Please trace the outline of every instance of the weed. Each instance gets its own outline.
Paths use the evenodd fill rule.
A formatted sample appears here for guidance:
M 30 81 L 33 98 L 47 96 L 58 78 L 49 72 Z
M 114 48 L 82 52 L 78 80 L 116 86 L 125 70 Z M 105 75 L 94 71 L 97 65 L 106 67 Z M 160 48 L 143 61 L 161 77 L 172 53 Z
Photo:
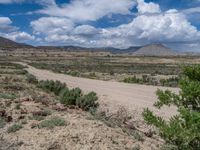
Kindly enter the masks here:
M 26 79 L 28 83 L 37 84 L 38 82 L 37 78 L 33 75 L 31 74 L 27 74 L 26 77 Z
M 97 94 L 96 96 L 96 93 L 92 92 L 91 92 L 88 94 L 78 98 L 76 101 L 76 105 L 82 109 L 86 111 L 88 111 L 90 109 L 95 109 L 98 105 L 99 104 L 95 102 L 98 100 Z
M 3 128 L 6 124 L 5 119 L 4 121 L 1 117 L 0 120 L 0 128 Z
M 15 109 L 19 110 L 21 106 L 20 104 L 16 104 Z
M 13 93 L 0 93 L 0 98 L 4 99 L 8 99 L 13 100 L 17 98 L 17 95 Z
M 19 131 L 22 127 L 23 129 L 23 126 L 19 124 L 15 124 L 11 126 L 7 129 L 8 134 L 9 133 L 13 133 Z
M 136 146 L 131 149 L 133 150 L 140 150 L 140 145 L 136 145 Z
M 33 116 L 29 116 L 30 121 L 31 120 L 35 120 L 40 121 L 45 119 L 45 117 L 44 116 L 32 115 Z
M 137 140 L 140 141 L 144 141 L 143 135 L 141 134 L 137 131 L 132 131 L 131 135 Z
M 42 121 L 39 125 L 39 128 L 47 128 L 51 129 L 57 126 L 65 126 L 66 124 L 65 120 L 61 119 L 63 118 L 54 117 L 53 118 L 46 120 Z

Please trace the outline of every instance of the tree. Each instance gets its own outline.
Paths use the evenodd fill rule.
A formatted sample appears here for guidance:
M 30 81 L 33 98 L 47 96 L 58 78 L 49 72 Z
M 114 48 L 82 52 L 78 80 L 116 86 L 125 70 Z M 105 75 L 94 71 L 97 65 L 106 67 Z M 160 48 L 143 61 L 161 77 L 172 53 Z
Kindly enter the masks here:
M 173 105 L 177 106 L 178 110 L 178 115 L 171 117 L 169 121 L 166 121 L 162 118 L 157 116 L 151 111 L 148 108 L 144 110 L 143 115 L 145 121 L 149 124 L 153 125 L 157 127 L 161 136 L 165 139 L 167 143 L 171 144 L 176 146 L 178 150 L 200 150 L 200 65 L 194 65 L 196 66 L 185 67 L 183 70 L 183 74 L 180 80 L 179 86 L 180 90 L 179 94 L 174 93 L 168 90 L 164 91 L 160 90 L 157 91 L 158 101 L 153 105 L 159 109 L 166 104 L 168 106 Z

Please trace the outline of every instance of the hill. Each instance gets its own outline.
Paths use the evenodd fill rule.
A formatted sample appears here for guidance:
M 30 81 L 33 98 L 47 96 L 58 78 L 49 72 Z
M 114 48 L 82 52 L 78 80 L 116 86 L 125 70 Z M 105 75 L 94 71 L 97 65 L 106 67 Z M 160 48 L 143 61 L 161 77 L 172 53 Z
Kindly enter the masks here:
M 57 50 L 71 51 L 82 52 L 86 51 L 97 52 L 109 52 L 115 54 L 122 54 L 127 53 L 131 54 L 138 50 L 138 49 L 142 47 L 130 47 L 126 49 L 120 49 L 112 47 L 104 47 L 94 48 L 90 48 L 75 46 L 39 46 L 36 48 L 40 49 L 49 50 L 54 50 L 59 49 Z
M 32 48 L 36 48 L 39 50 L 54 50 L 71 51 L 82 52 L 82 51 L 101 52 L 109 52 L 115 54 L 130 54 L 140 56 L 173 56 L 178 54 L 169 48 L 161 44 L 152 44 L 144 46 L 138 47 L 130 47 L 126 49 L 121 49 L 110 47 L 91 48 L 75 46 L 43 46 L 33 47 L 33 46 L 22 43 L 18 43 L 8 39 L 1 37 L 0 38 L 0 50 L 14 50 L 17 48 L 25 48 L 27 49 Z
M 149 44 L 151 45 L 147 45 L 142 47 L 133 53 L 134 55 L 145 56 L 172 56 L 177 55 L 177 53 L 171 49 L 161 44 Z
M 3 37 L 0 37 L 0 49 L 5 50 L 3 49 L 8 49 L 11 50 L 9 49 L 22 48 L 33 48 L 33 46 L 21 43 L 18 43 Z

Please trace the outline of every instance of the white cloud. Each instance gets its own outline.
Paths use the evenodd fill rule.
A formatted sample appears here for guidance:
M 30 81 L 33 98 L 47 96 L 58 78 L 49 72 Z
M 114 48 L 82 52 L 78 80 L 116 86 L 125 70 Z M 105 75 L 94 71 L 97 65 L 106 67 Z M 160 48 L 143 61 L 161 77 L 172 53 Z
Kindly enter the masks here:
M 2 36 L 10 39 L 15 41 L 22 42 L 28 41 L 30 40 L 34 40 L 34 36 L 32 36 L 29 34 L 25 32 L 18 31 L 18 28 L 14 26 L 10 25 L 12 24 L 12 20 L 11 22 L 10 18 L 6 17 L 0 17 L 0 36 Z
M 7 17 L 0 17 L 0 25 L 8 25 L 12 23 L 12 21 Z
M 99 30 L 92 26 L 88 25 L 83 25 L 76 27 L 73 32 L 73 34 L 79 35 L 88 36 L 99 34 Z
M 183 14 L 179 13 L 175 10 L 171 10 L 158 14 L 154 14 L 150 15 L 148 14 L 144 14 L 140 15 L 133 19 L 133 21 L 127 24 L 121 25 L 117 27 L 101 29 L 101 28 L 98 29 L 94 27 L 87 25 L 83 25 L 72 28 L 70 25 L 70 30 L 63 30 L 62 27 L 67 25 L 64 20 L 62 25 L 56 21 L 58 19 L 54 18 L 57 24 L 51 23 L 53 25 L 49 27 L 49 23 L 46 19 L 44 22 L 40 22 L 37 27 L 35 25 L 34 29 L 39 29 L 41 25 L 43 28 L 39 31 L 44 34 L 49 33 L 45 38 L 46 42 L 58 42 L 61 44 L 72 44 L 85 46 L 90 47 L 98 47 L 111 46 L 120 48 L 124 48 L 135 45 L 146 44 L 153 42 L 169 43 L 172 42 L 192 42 L 196 41 L 200 39 L 200 32 L 193 26 L 188 22 L 186 18 Z M 47 32 L 51 30 L 53 32 Z
M 93 26 L 89 25 L 85 22 L 81 22 L 81 25 L 79 21 L 86 21 L 97 20 L 103 16 L 112 13 L 117 13 L 122 14 L 126 14 L 130 13 L 131 3 L 126 5 L 121 1 L 113 6 L 108 6 L 109 4 L 102 4 L 106 1 L 96 1 L 97 5 L 93 3 L 93 0 L 76 0 L 68 4 L 64 5 L 60 7 L 53 5 L 46 8 L 39 12 L 44 13 L 55 17 L 43 17 L 37 20 L 31 22 L 31 25 L 35 34 L 38 34 L 44 36 L 44 38 L 39 40 L 44 43 L 49 43 L 59 45 L 76 45 L 90 47 L 103 47 L 110 46 L 120 48 L 126 48 L 130 46 L 135 46 L 147 44 L 155 42 L 166 43 L 189 43 L 188 47 L 195 47 L 194 44 L 199 42 L 200 37 L 200 33 L 187 19 L 184 13 L 180 12 L 176 9 L 172 9 L 162 12 L 159 5 L 154 3 L 147 3 L 142 0 L 138 0 L 138 6 L 137 4 L 138 13 L 133 20 L 129 23 L 121 25 L 117 27 L 107 28 L 96 28 Z M 124 8 L 117 8 L 119 4 L 123 4 Z M 80 25 L 76 25 L 78 20 Z
M 5 4 L 20 3 L 31 3 L 29 2 L 33 3 L 37 3 L 45 6 L 48 5 L 55 5 L 56 4 L 54 0 L 0 0 L 0 4 Z
M 21 42 L 25 42 L 30 41 L 35 39 L 35 37 L 30 35 L 31 34 L 25 33 L 27 32 L 23 32 L 17 31 L 18 32 L 13 32 L 5 34 L 4 33 L 4 37 L 8 38 L 14 41 Z
M 0 0 L 0 3 L 3 4 L 17 3 L 19 3 L 24 1 L 26 0 Z
M 138 4 L 137 6 L 138 12 L 142 14 L 147 13 L 160 13 L 161 11 L 160 6 L 159 5 L 152 2 L 148 3 L 144 2 L 144 0 L 137 0 Z
M 42 34 L 40 33 L 48 35 L 51 34 L 66 34 L 72 30 L 74 25 L 74 23 L 68 19 L 64 18 L 56 17 L 43 17 L 39 19 L 31 22 L 31 26 L 33 29 L 35 34 Z
M 45 8 L 36 12 L 52 16 L 63 17 L 67 17 L 75 21 L 95 21 L 109 14 L 127 14 L 131 13 L 130 10 L 135 4 L 135 1 L 133 0 L 109 0 L 73 0 L 68 4 L 64 4 L 60 7 L 56 5 L 49 5 Z
M 12 22 L 10 19 L 11 18 L 5 17 L 0 17 L 0 32 L 4 32 L 5 33 L 17 30 L 17 28 L 13 26 L 11 26 Z

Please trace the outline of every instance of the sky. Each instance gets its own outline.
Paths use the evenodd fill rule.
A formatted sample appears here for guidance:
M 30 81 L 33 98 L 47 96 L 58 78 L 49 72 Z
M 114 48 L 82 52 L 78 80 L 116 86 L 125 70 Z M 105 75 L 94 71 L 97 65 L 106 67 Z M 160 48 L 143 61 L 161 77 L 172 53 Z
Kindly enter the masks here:
M 65 46 L 70 45 L 86 47 L 104 47 L 127 48 L 133 46 L 141 46 L 154 43 L 160 43 L 165 45 L 178 51 L 187 51 L 200 52 L 200 0 L 0 0 L 0 36 L 22 43 L 28 43 L 36 46 L 41 45 Z

